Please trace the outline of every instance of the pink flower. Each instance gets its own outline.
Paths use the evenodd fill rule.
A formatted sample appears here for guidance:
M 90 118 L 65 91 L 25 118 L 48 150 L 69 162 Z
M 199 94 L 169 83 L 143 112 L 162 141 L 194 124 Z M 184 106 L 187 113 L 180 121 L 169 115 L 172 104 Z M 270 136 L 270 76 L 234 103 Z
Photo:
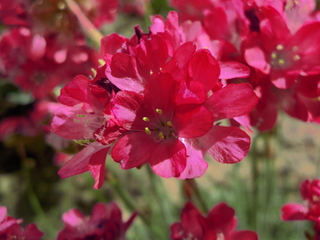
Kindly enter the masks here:
M 127 230 L 130 226 L 137 215 L 137 211 L 133 213 L 127 222 L 122 222 L 122 215 L 121 210 L 115 202 L 112 202 L 107 205 L 103 203 L 99 203 L 95 205 L 89 218 L 84 215 L 77 209 L 72 209 L 64 213 L 62 217 L 63 222 L 65 226 L 58 234 L 57 240 L 62 240 L 66 239 L 71 240 L 82 240 L 86 239 L 99 240 L 125 240 L 125 235 Z
M 255 232 L 247 230 L 236 231 L 237 225 L 237 220 L 234 209 L 229 206 L 225 203 L 221 203 L 217 205 L 209 211 L 208 215 L 205 218 L 201 213 L 192 203 L 188 202 L 182 210 L 181 217 L 181 222 L 178 222 L 171 225 L 171 240 L 181 240 L 185 239 L 196 240 L 217 240 L 221 239 L 228 240 L 258 240 L 258 236 Z
M 94 188 L 97 189 L 102 186 L 105 175 L 105 164 L 106 156 L 110 148 L 110 146 L 103 145 L 97 142 L 91 143 L 93 139 L 93 133 L 103 125 L 103 118 L 102 113 L 104 109 L 108 104 L 110 98 L 108 90 L 108 84 L 104 82 L 99 73 L 93 81 L 91 81 L 84 76 L 78 76 L 69 83 L 61 90 L 61 94 L 58 99 L 63 105 L 54 111 L 54 116 L 51 122 L 51 128 L 53 132 L 62 137 L 74 140 L 84 140 L 87 146 L 67 162 L 58 172 L 61 178 L 64 178 L 90 171 L 95 180 Z
M 38 230 L 37 226 L 34 224 L 28 224 L 23 231 L 22 228 L 19 224 L 24 220 L 20 219 L 16 219 L 10 216 L 6 216 L 7 214 L 7 208 L 2 206 L 1 208 L 0 206 L 0 239 L 18 239 L 35 240 L 39 240 L 43 236 L 42 232 Z
M 314 222 L 315 240 L 320 239 L 320 183 L 320 179 L 315 179 L 311 181 L 308 179 L 301 182 L 300 187 L 300 193 L 303 200 L 305 204 L 293 203 L 288 203 L 284 205 L 281 209 L 281 218 L 283 221 L 287 221 L 308 220 Z

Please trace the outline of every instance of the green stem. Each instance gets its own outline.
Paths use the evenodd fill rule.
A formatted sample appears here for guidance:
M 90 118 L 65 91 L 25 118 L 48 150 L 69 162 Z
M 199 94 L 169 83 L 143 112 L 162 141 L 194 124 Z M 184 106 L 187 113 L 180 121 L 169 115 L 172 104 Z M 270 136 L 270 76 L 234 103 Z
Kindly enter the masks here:
M 28 165 L 27 160 L 26 154 L 23 143 L 19 142 L 18 142 L 17 146 L 18 148 L 18 152 L 22 161 L 23 165 L 23 171 L 25 178 L 25 179 L 27 186 L 27 196 L 32 209 L 37 216 L 41 216 L 45 224 L 44 224 L 47 228 L 48 232 L 50 232 L 50 235 L 53 236 L 55 235 L 56 231 L 52 224 L 48 219 L 48 218 L 45 213 L 36 194 L 33 189 L 32 184 L 32 180 L 30 176 L 30 169 Z
M 248 210 L 249 214 L 248 218 L 249 222 L 253 229 L 256 229 L 257 225 L 257 221 L 258 201 L 258 195 L 259 191 L 258 184 L 259 171 L 258 166 L 258 154 L 257 143 L 259 136 L 260 135 L 256 135 L 253 139 L 251 149 L 251 164 L 252 184 L 252 190 L 251 205 L 249 209 Z
M 100 46 L 100 42 L 103 36 L 88 19 L 83 13 L 79 6 L 78 5 L 74 0 L 65 0 L 66 3 L 69 8 L 74 14 L 78 19 L 81 25 L 86 36 L 92 40 L 99 49 Z
M 208 213 L 209 210 L 200 192 L 200 190 L 195 180 L 194 179 L 195 184 L 194 185 L 194 195 L 198 201 L 201 207 L 203 212 L 206 213 Z
M 123 185 L 120 186 L 118 182 L 114 176 L 114 174 L 110 175 L 112 176 L 109 176 L 109 181 L 113 189 L 118 195 L 122 200 L 123 202 L 130 211 L 133 212 L 137 210 L 135 202 L 132 199 L 131 195 Z M 148 226 L 150 225 L 150 221 L 149 220 L 144 214 L 139 212 L 139 216 L 146 225 Z
M 159 189 L 161 188 L 161 184 L 158 178 L 158 176 L 156 176 L 150 167 L 147 167 L 147 170 L 151 185 L 153 194 L 160 207 L 160 211 L 163 218 L 166 226 L 169 228 L 173 221 L 172 213 L 169 208 L 167 204 L 168 202 L 168 198 L 164 189 Z

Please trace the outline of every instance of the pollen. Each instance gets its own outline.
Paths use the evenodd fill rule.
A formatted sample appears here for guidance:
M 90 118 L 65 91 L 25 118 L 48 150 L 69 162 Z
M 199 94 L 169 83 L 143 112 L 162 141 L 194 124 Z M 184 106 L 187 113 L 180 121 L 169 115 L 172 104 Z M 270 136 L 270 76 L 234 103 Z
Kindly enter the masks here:
M 150 69 L 150 75 L 154 74 L 153 73 L 152 69 L 151 71 Z
M 145 131 L 149 136 L 151 133 L 151 132 L 149 128 L 147 127 L 145 127 Z
M 85 118 L 87 116 L 85 115 L 77 114 L 77 117 L 81 118 Z
M 65 9 L 66 6 L 64 2 L 59 2 L 57 6 L 59 10 L 61 10 Z
M 172 127 L 172 122 L 171 121 L 167 121 L 167 126 Z
M 272 53 L 271 56 L 272 59 L 276 59 L 277 58 L 277 54 L 276 53 Z
M 159 132 L 158 136 L 159 134 L 159 139 L 162 140 L 164 139 L 164 136 L 162 132 Z
M 85 128 L 86 127 L 88 126 L 90 121 L 88 119 L 85 124 Z
M 144 121 L 148 122 L 149 120 L 149 118 L 147 117 L 143 117 L 143 121 Z
M 74 122 L 79 123 L 81 123 L 79 120 L 75 119 L 74 118 Z
M 294 61 L 296 61 L 300 60 L 300 56 L 299 55 L 295 55 L 293 58 Z
M 280 64 L 278 65 L 283 65 L 285 61 L 283 59 L 279 59 L 278 63 Z
M 282 46 L 284 45 L 278 44 L 276 47 L 277 50 L 283 50 L 284 47 Z
M 163 113 L 161 109 L 156 109 L 156 112 L 161 115 Z

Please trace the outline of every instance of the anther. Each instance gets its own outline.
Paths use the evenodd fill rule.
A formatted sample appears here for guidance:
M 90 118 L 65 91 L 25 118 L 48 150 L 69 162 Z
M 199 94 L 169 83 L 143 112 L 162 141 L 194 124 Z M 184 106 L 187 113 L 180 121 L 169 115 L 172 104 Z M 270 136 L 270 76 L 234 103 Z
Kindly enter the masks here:
M 153 73 L 152 69 L 151 71 L 150 69 L 150 75 L 154 74 Z
M 164 136 L 162 132 L 159 132 L 158 136 L 159 134 L 159 139 L 162 140 L 164 139 Z
M 171 121 L 167 121 L 167 126 L 172 127 L 172 122 Z
M 65 9 L 66 6 L 64 2 L 59 2 L 57 6 L 59 10 L 61 10 Z
M 277 54 L 276 53 L 272 53 L 271 56 L 272 59 L 276 59 L 277 58 Z
M 163 113 L 161 109 L 156 109 L 156 112 L 161 115 Z
M 282 46 L 284 45 L 278 44 L 276 47 L 277 50 L 283 50 L 284 47 Z
M 292 49 L 293 51 L 297 51 L 298 49 L 298 47 L 297 46 L 293 46 Z
M 143 121 L 144 121 L 148 122 L 149 120 L 149 118 L 147 117 L 143 117 Z
M 279 59 L 279 62 L 278 60 L 279 65 L 283 65 L 284 64 L 284 60 L 283 59 Z
M 296 61 L 300 60 L 300 56 L 299 55 L 295 55 L 293 58 L 294 61 Z
M 87 116 L 85 115 L 77 114 L 76 116 L 80 118 L 85 118 Z
M 149 128 L 147 127 L 145 127 L 145 131 L 149 136 L 151 133 L 151 132 Z

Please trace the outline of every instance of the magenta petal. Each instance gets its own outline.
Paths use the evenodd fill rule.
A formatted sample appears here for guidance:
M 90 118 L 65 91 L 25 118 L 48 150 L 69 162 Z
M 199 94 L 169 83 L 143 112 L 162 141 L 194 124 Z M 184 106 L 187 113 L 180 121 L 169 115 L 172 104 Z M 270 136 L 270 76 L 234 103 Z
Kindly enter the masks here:
M 111 82 L 120 89 L 123 90 L 133 91 L 137 93 L 142 92 L 146 83 L 146 81 L 139 75 L 137 67 L 137 63 L 136 58 L 127 54 L 121 53 L 117 53 L 112 56 L 111 62 L 106 64 L 106 75 Z
M 197 139 L 205 150 L 209 152 L 212 157 L 219 162 L 231 164 L 236 163 L 242 160 L 246 155 L 249 150 L 250 144 L 250 137 L 242 130 L 236 127 L 230 127 L 218 126 L 214 125 L 210 131 L 203 136 Z
M 39 239 L 44 235 L 43 232 L 41 232 L 38 228 L 36 224 L 32 223 L 33 224 L 28 224 L 25 228 L 23 234 L 25 237 L 24 239 L 32 239 L 34 240 Z M 22 239 L 24 238 L 20 238 Z
M 100 189 L 104 181 L 105 173 L 105 167 L 106 157 L 110 147 L 106 147 L 94 153 L 91 157 L 89 161 L 89 169 L 95 181 L 95 183 L 93 187 L 95 189 Z
M 230 240 L 258 240 L 258 234 L 256 232 L 248 230 L 243 230 L 235 232 L 230 236 Z
M 122 46 L 128 39 L 122 36 L 117 34 L 118 33 L 113 33 L 113 34 L 106 36 L 104 36 L 101 40 L 101 49 L 100 51 L 102 56 L 104 56 L 106 54 L 115 54 Z
M 216 229 L 217 232 L 220 232 L 227 233 L 235 231 L 237 223 L 237 221 L 235 217 L 235 210 L 231 207 L 226 204 L 226 203 L 222 202 L 214 207 L 215 208 L 211 209 L 207 216 L 207 221 L 210 225 L 212 228 Z
M 170 234 L 170 239 L 174 240 L 178 240 L 183 239 L 184 234 L 184 230 L 181 224 L 182 223 L 175 222 L 177 223 L 173 223 L 170 227 L 171 235 Z
M 193 141 L 185 139 L 180 139 L 184 144 L 187 150 L 187 160 L 186 167 L 182 173 L 180 174 L 179 179 L 189 179 L 193 178 L 200 177 L 204 174 L 208 166 L 207 162 L 203 159 L 202 151 L 200 150 L 195 149 L 195 144 L 197 144 L 196 141 Z
M 216 83 L 220 74 L 220 69 L 219 64 L 217 61 L 208 50 L 204 49 L 200 50 L 198 50 L 193 56 L 190 63 L 189 69 L 189 73 L 192 78 L 193 76 L 193 80 L 201 82 L 203 84 L 206 91 L 207 92 L 213 88 L 213 87 Z
M 250 73 L 250 69 L 245 65 L 241 63 L 234 61 L 228 61 L 226 62 L 219 62 L 220 67 L 221 71 L 219 78 L 220 79 L 225 79 L 240 78 L 244 78 L 248 77 Z
M 0 223 L 2 223 L 7 214 L 7 208 L 3 206 L 1 206 L 0 209 Z
M 172 142 L 161 142 L 155 146 L 151 154 L 149 162 L 154 172 L 158 175 L 162 177 L 168 178 L 173 177 L 179 177 L 181 173 L 182 173 L 186 166 L 186 149 L 184 145 L 181 141 L 177 140 L 173 140 Z
M 204 231 L 203 227 L 201 223 L 201 220 L 203 220 L 203 217 L 201 213 L 192 203 L 188 202 L 184 207 L 182 210 L 181 217 L 181 223 L 182 227 L 186 233 L 187 237 L 190 233 L 194 238 L 198 239 L 201 239 L 205 230 Z
M 259 100 L 255 93 L 254 93 L 251 85 L 247 83 L 242 83 L 240 84 L 230 84 L 223 88 L 213 93 L 210 97 L 205 104 L 208 110 L 210 110 L 213 114 L 215 121 L 222 119 L 231 118 L 240 116 L 244 115 L 248 113 L 255 107 Z
M 143 96 L 140 95 L 134 92 L 125 91 L 121 91 L 116 94 L 116 95 L 114 99 L 114 105 L 112 109 L 112 111 L 116 118 L 122 125 L 125 129 L 131 129 L 134 122 L 137 116 L 137 112 L 140 108 L 143 102 Z M 143 129 L 142 127 L 141 125 L 141 129 Z
M 69 226 L 74 227 L 80 226 L 85 220 L 86 217 L 77 209 L 70 209 L 62 215 L 62 221 L 63 221 L 65 225 Z
M 270 70 L 270 66 L 265 56 L 263 51 L 258 47 L 253 47 L 245 50 L 244 55 L 244 57 L 247 63 L 252 67 L 257 69 L 266 74 L 269 74 Z
M 194 138 L 202 136 L 211 129 L 212 125 L 213 125 L 214 119 L 211 112 L 206 109 L 206 108 L 202 106 L 198 107 L 197 106 L 193 107 L 192 105 L 182 105 L 177 108 L 172 121 L 174 125 L 176 125 L 177 130 L 179 133 L 179 137 L 186 138 Z
M 144 132 L 131 132 L 119 139 L 114 146 L 112 150 L 111 156 L 115 162 L 120 162 L 123 169 L 128 169 L 140 166 L 147 162 L 150 158 L 150 154 L 153 149 L 157 143 L 153 139 L 152 137 L 148 135 Z
M 102 149 L 107 147 L 104 145 L 102 145 L 96 142 L 94 142 L 83 149 L 67 162 L 58 172 L 58 173 L 61 178 L 65 178 L 83 173 L 90 170 L 89 167 L 89 162 L 92 155 Z
M 97 203 L 94 207 L 90 216 L 90 222 L 97 223 L 98 223 L 107 216 L 109 207 L 112 202 L 108 205 L 108 209 L 107 206 L 105 203 Z
M 304 220 L 306 219 L 307 209 L 304 205 L 296 203 L 287 203 L 289 204 L 285 204 L 281 209 L 281 219 L 284 221 Z
M 186 42 L 178 48 L 175 52 L 173 56 L 173 59 L 176 60 L 177 63 L 179 68 L 185 70 L 187 67 L 192 56 L 196 49 L 196 47 L 195 43 L 191 42 Z
M 74 140 L 89 139 L 93 138 L 93 134 L 97 128 L 101 126 L 103 120 L 101 116 L 89 113 L 83 110 L 83 109 L 64 106 L 63 107 L 56 109 L 54 113 L 54 116 L 51 122 L 51 128 L 54 133 L 64 138 Z

